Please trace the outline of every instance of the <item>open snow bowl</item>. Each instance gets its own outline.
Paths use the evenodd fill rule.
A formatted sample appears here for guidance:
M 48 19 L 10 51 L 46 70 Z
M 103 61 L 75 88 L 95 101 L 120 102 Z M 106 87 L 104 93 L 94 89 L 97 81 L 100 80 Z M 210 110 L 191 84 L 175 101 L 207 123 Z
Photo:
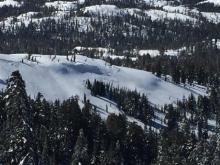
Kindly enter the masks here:
M 36 62 L 28 61 L 27 59 L 27 54 L 18 54 L 8 55 L 0 54 L 0 79 L 5 80 L 10 76 L 11 72 L 18 70 L 21 72 L 22 76 L 25 81 L 28 94 L 34 98 L 39 91 L 48 99 L 51 100 L 61 99 L 60 100 L 66 99 L 77 94 L 82 101 L 85 93 L 88 99 L 90 99 L 93 104 L 105 109 L 107 102 L 93 97 L 88 89 L 86 89 L 85 84 L 86 80 L 94 81 L 96 79 L 100 81 L 109 82 L 114 86 L 138 91 L 147 95 L 150 102 L 157 105 L 161 106 L 165 104 L 173 103 L 178 100 L 181 100 L 184 96 L 187 97 L 193 92 L 196 96 L 200 95 L 205 95 L 205 91 L 197 90 L 187 89 L 165 81 L 148 72 L 124 67 L 111 66 L 103 60 L 95 59 L 91 59 L 80 55 L 76 56 L 76 63 L 68 61 L 67 60 L 66 56 L 31 55 L 36 58 Z M 0 83 L 0 88 L 5 88 L 5 84 Z

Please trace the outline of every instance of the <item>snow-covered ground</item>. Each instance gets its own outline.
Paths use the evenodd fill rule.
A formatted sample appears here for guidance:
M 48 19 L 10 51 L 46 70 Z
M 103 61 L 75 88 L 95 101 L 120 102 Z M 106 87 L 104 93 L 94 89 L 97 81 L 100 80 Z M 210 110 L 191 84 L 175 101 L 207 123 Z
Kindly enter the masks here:
M 171 83 L 158 78 L 149 72 L 123 67 L 111 66 L 103 60 L 97 59 L 92 59 L 79 55 L 76 56 L 76 62 L 70 62 L 71 56 L 68 57 L 69 61 L 68 61 L 66 56 L 44 55 L 32 55 L 31 59 L 36 62 L 34 62 L 27 60 L 27 54 L 11 54 L 13 55 L 0 54 L 0 89 L 4 89 L 6 86 L 6 81 L 12 72 L 16 70 L 20 71 L 26 83 L 26 87 L 28 94 L 35 97 L 39 91 L 49 100 L 61 99 L 62 100 L 77 95 L 80 101 L 80 105 L 84 106 L 82 101 L 85 93 L 87 97 L 103 119 L 106 119 L 110 113 L 120 114 L 122 113 L 114 102 L 105 98 L 92 96 L 89 90 L 85 87 L 86 79 L 92 81 L 96 79 L 102 81 L 111 83 L 116 87 L 124 87 L 132 90 L 136 90 L 147 95 L 149 100 L 153 106 L 159 107 L 169 103 L 175 103 L 177 99 L 181 99 L 188 96 L 192 93 L 196 96 L 200 95 L 206 95 L 205 90 L 201 90 L 200 88 L 177 86 Z M 158 111 L 152 121 L 154 131 L 157 132 L 163 127 L 167 127 L 164 121 L 165 113 Z M 144 124 L 138 120 L 133 118 L 134 117 L 127 116 L 127 120 L 135 123 L 144 128 Z
M 89 6 L 84 9 L 84 13 L 88 13 L 94 15 L 112 16 L 113 14 L 113 16 L 125 14 L 125 10 L 121 9 L 120 10 L 117 6 L 113 5 L 95 5 L 93 6 Z
M 166 5 L 168 5 L 168 1 L 162 0 L 144 0 L 144 2 L 150 6 L 157 7 L 162 7 Z
M 77 16 L 67 21 L 77 21 L 79 24 L 79 32 L 88 31 L 92 31 L 91 23 L 91 19 L 96 19 L 93 17 L 102 16 L 120 16 L 131 15 L 137 18 L 144 19 L 151 18 L 152 21 L 157 21 L 164 20 L 162 21 L 171 20 L 176 20 L 184 22 L 188 21 L 197 25 L 199 21 L 205 20 L 218 24 L 220 21 L 220 13 L 204 12 L 199 12 L 197 8 L 189 8 L 185 6 L 176 6 L 173 0 L 168 2 L 163 0 L 145 0 L 145 4 L 146 3 L 156 9 L 143 10 L 136 8 L 120 8 L 115 5 L 104 4 L 100 5 L 87 6 L 80 9 L 84 15 Z M 0 27 L 3 31 L 13 27 L 20 26 L 23 22 L 27 26 L 30 22 L 34 22 L 38 24 L 43 21 L 47 19 L 52 19 L 58 22 L 60 20 L 72 12 L 77 11 L 77 4 L 83 4 L 85 0 L 71 1 L 62 1 L 58 0 L 60 1 L 46 2 L 42 7 L 48 8 L 52 7 L 56 10 L 49 15 L 42 17 L 34 17 L 36 13 L 30 11 L 26 13 L 22 13 L 18 16 L 10 16 L 6 18 L 0 22 Z M 0 8 L 4 6 L 10 6 L 19 7 L 23 4 L 13 0 L 5 0 L 0 2 Z M 210 3 L 214 3 L 214 0 L 206 0 Z M 215 1 L 216 6 L 219 0 Z M 131 27 L 134 25 L 127 25 Z M 89 13 L 90 17 L 87 16 Z
M 213 4 L 215 6 L 219 7 L 220 5 L 220 0 L 207 0 L 203 1 L 197 4 Z
M 110 48 L 98 47 L 84 47 L 78 46 L 73 49 L 79 50 L 77 51 L 82 52 L 87 50 L 90 51 L 95 51 L 98 56 L 106 58 L 109 57 L 112 59 L 117 59 L 115 58 L 123 59 L 127 57 L 121 55 L 121 56 L 113 54 L 115 53 L 115 50 Z M 148 54 L 152 57 L 159 56 L 161 54 L 159 50 L 153 49 L 144 49 L 140 50 L 134 49 L 133 51 L 137 53 L 137 55 L 143 56 Z M 176 56 L 180 55 L 181 52 L 186 50 L 186 47 L 182 47 L 178 49 L 168 49 L 164 51 L 164 55 L 169 56 Z M 220 49 L 220 43 L 218 40 L 216 44 L 218 46 L 216 47 Z
M 148 54 L 152 57 L 159 56 L 160 55 L 160 51 L 158 50 L 151 50 L 147 49 L 149 50 L 139 50 L 139 55 L 143 56 Z
M 138 54 L 142 56 L 145 55 L 149 54 L 151 57 L 159 56 L 161 54 L 160 51 L 155 49 L 156 50 L 147 49 L 145 50 L 139 50 Z M 178 56 L 181 52 L 182 51 L 186 50 L 186 47 L 181 47 L 183 48 L 175 49 L 169 49 L 164 51 L 164 55 L 171 56 Z
M 210 22 L 218 24 L 216 23 L 220 23 L 220 13 L 208 12 L 201 12 L 201 15 L 205 18 Z
M 53 2 L 47 2 L 46 1 L 45 6 L 49 8 L 52 7 L 58 10 L 63 11 L 69 11 L 76 8 L 76 4 L 75 2 L 63 1 L 55 1 Z
M 4 1 L 0 1 L 0 8 L 6 6 L 19 7 L 20 7 L 21 4 L 18 2 L 14 0 L 2 0 Z
M 152 20 L 155 21 L 168 19 L 169 20 L 179 20 L 185 22 L 185 21 L 189 21 L 194 23 L 198 20 L 190 16 L 183 14 L 175 12 L 170 12 L 159 10 L 151 9 L 153 10 L 146 10 L 145 13 L 146 14 L 151 17 Z
M 85 92 L 90 98 L 89 92 L 85 87 L 85 81 L 88 79 L 92 80 L 96 79 L 112 83 L 116 86 L 125 87 L 129 89 L 136 90 L 146 94 L 151 102 L 157 105 L 162 105 L 166 103 L 172 103 L 179 99 L 186 97 L 191 94 L 192 91 L 182 88 L 158 78 L 149 72 L 122 67 L 112 66 L 102 60 L 86 58 L 88 57 L 78 55 L 75 63 L 66 60 L 66 56 L 51 56 L 33 55 L 37 62 L 31 62 L 25 59 L 27 55 L 23 54 L 9 55 L 1 55 L 0 56 L 0 78 L 3 82 L 8 78 L 12 71 L 19 69 L 27 84 L 27 90 L 30 95 L 35 96 L 39 92 L 43 93 L 45 97 L 52 100 L 58 99 L 66 99 L 71 96 L 76 95 L 82 98 Z M 4 88 L 4 84 L 0 84 L 0 88 Z M 20 62 L 24 59 L 24 63 Z

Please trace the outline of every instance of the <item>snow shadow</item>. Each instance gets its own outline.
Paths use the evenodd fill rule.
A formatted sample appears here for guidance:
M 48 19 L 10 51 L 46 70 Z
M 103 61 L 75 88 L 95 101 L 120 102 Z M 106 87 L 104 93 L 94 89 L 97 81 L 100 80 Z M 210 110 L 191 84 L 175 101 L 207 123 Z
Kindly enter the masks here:
M 0 79 L 0 84 L 6 85 L 6 82 L 4 80 Z
M 62 74 L 70 74 L 72 72 L 76 72 L 84 74 L 85 73 L 91 73 L 101 75 L 103 74 L 100 69 L 96 66 L 85 64 L 79 64 L 75 65 L 71 64 L 62 64 L 62 67 L 61 67 L 56 71 Z

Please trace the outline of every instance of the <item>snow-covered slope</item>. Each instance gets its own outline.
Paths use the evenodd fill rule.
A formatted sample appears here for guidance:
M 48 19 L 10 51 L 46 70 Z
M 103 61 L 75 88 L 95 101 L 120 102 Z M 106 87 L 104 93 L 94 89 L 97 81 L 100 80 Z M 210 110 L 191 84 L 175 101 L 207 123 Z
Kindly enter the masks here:
M 126 8 L 106 3 L 107 4 L 98 5 L 80 6 L 80 4 L 84 4 L 84 0 L 72 1 L 62 1 L 48 1 L 44 4 L 42 4 L 41 8 L 50 11 L 51 7 L 55 10 L 53 12 L 45 14 L 44 15 L 35 17 L 35 14 L 29 14 L 35 12 L 31 11 L 26 11 L 23 13 L 17 12 L 21 14 L 18 15 L 7 16 L 0 21 L 0 27 L 4 31 L 10 28 L 14 27 L 19 26 L 23 23 L 27 26 L 30 22 L 34 22 L 39 24 L 47 19 L 52 19 L 58 22 L 67 18 L 69 19 L 65 21 L 71 22 L 75 21 L 79 22 L 79 31 L 90 31 L 91 19 L 97 20 L 96 16 L 122 16 L 131 15 L 137 18 L 142 19 L 151 18 L 152 21 L 169 21 L 174 20 L 182 22 L 189 22 L 195 25 L 205 20 L 216 24 L 220 22 L 220 12 L 207 12 L 199 11 L 198 6 L 189 7 L 185 5 L 179 5 L 178 1 L 156 0 L 143 0 L 143 3 L 146 3 L 151 8 Z M 0 8 L 4 6 L 9 6 L 20 7 L 24 4 L 18 2 L 14 0 L 5 0 L 0 2 Z M 216 6 L 219 5 L 219 0 L 207 0 L 201 3 L 214 3 Z M 78 13 L 77 16 L 71 17 L 69 16 L 74 13 Z M 43 13 L 43 11 L 38 13 Z M 131 27 L 134 25 L 130 25 Z
M 148 10 L 144 12 L 149 16 L 150 16 L 153 21 L 162 20 L 160 19 L 165 20 L 165 19 L 172 20 L 179 20 L 185 22 L 185 21 L 189 21 L 195 23 L 197 20 L 194 18 L 185 14 L 183 14 L 176 12 L 172 12 L 160 10 L 155 10 L 156 9 L 152 10 Z
M 213 4 L 214 6 L 218 6 L 219 8 L 220 4 L 220 0 L 205 0 L 205 1 L 198 3 L 201 4 Z
M 85 7 L 84 12 L 84 13 L 88 13 L 94 15 L 100 15 L 109 16 L 114 15 L 112 16 L 121 15 L 123 14 L 124 15 L 126 11 L 118 8 L 117 6 L 113 5 L 93 5 L 95 6 L 91 6 Z
M 52 7 L 58 10 L 63 11 L 69 11 L 75 8 L 76 8 L 76 6 L 75 2 L 63 1 L 56 1 L 52 2 L 47 2 L 46 1 L 45 6 L 49 8 Z
M 20 6 L 19 2 L 12 0 L 2 0 L 4 1 L 0 1 L 0 8 L 6 6 L 19 7 L 20 7 Z
M 35 97 L 39 91 L 49 100 L 53 100 L 58 99 L 63 100 L 76 95 L 79 97 L 80 105 L 83 106 L 83 99 L 85 94 L 102 118 L 105 120 L 110 113 L 123 114 L 117 107 L 117 104 L 105 98 L 92 96 L 89 90 L 84 86 L 87 80 L 93 81 L 95 79 L 107 82 L 111 82 L 115 87 L 124 87 L 132 90 L 136 90 L 147 95 L 151 103 L 158 106 L 161 106 L 167 103 L 174 103 L 178 99 L 182 99 L 184 95 L 186 97 L 192 93 L 196 96 L 200 95 L 205 95 L 205 89 L 188 87 L 177 86 L 158 78 L 149 72 L 122 67 L 112 66 L 102 60 L 96 59 L 92 59 L 79 55 L 76 58 L 76 62 L 71 62 L 71 56 L 68 57 L 68 61 L 66 56 L 44 55 L 32 55 L 32 61 L 27 60 L 27 54 L 14 54 L 12 55 L 0 54 L 0 89 L 4 89 L 6 86 L 6 81 L 12 72 L 16 70 L 20 71 L 26 83 L 26 87 L 28 94 Z M 162 128 L 166 126 L 164 122 L 164 114 L 158 111 L 152 121 L 154 123 L 153 130 L 157 132 Z M 127 120 L 135 123 L 144 128 L 144 124 L 138 120 L 130 116 L 127 116 Z M 108 112 L 106 109 L 108 106 Z
M 40 91 L 45 97 L 52 100 L 58 99 L 66 99 L 71 96 L 78 95 L 81 99 L 85 92 L 90 97 L 94 104 L 98 101 L 91 97 L 88 91 L 85 87 L 85 81 L 88 79 L 92 80 L 96 79 L 108 82 L 112 82 L 115 86 L 125 87 L 129 89 L 136 90 L 146 94 L 151 102 L 157 105 L 162 105 L 166 103 L 173 103 L 178 99 L 182 99 L 183 96 L 188 96 L 192 91 L 179 87 L 171 83 L 166 82 L 158 78 L 149 72 L 122 67 L 111 66 L 103 61 L 95 59 L 91 59 L 84 56 L 77 56 L 76 64 L 67 60 L 65 56 L 52 56 L 32 55 L 34 60 L 36 57 L 37 62 L 32 62 L 25 59 L 27 55 L 23 54 L 15 55 L 0 55 L 0 86 L 1 88 L 5 87 L 4 82 L 14 70 L 20 70 L 21 73 L 26 82 L 28 93 L 34 96 Z M 196 91 L 201 94 L 205 94 L 201 91 Z M 22 63 L 22 58 L 24 62 Z

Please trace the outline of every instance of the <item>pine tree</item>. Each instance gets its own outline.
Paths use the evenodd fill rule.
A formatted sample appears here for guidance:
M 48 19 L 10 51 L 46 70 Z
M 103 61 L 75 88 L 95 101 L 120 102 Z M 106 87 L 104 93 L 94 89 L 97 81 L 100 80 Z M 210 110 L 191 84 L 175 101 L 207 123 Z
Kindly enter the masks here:
M 89 161 L 88 151 L 88 147 L 87 140 L 84 135 L 82 128 L 79 132 L 79 135 L 74 148 L 74 152 L 72 156 L 72 158 L 71 165 L 87 165 Z
M 124 136 L 126 130 L 125 129 L 126 125 L 126 121 L 125 116 L 120 115 L 118 116 L 114 114 L 110 114 L 108 117 L 106 122 L 107 128 L 111 136 L 111 139 L 114 140 L 122 139 Z
M 212 165 L 216 165 L 220 164 L 220 136 L 219 131 L 216 135 L 216 139 L 215 140 L 217 144 L 215 147 L 215 149 L 213 159 L 211 163 Z
M 142 128 L 133 123 L 130 123 L 127 129 L 125 140 L 125 145 L 124 149 L 125 149 L 123 153 L 123 157 L 125 158 L 125 164 L 131 165 L 136 164 L 144 164 L 144 161 L 142 160 L 147 159 L 143 157 L 147 155 L 145 155 L 144 136 L 144 134 Z
M 4 109 L 5 104 L 3 100 L 3 93 L 0 93 L 0 134 L 3 128 L 3 124 L 4 124 L 6 119 L 6 115 Z
M 118 165 L 124 164 L 122 163 L 123 161 L 122 152 L 120 151 L 122 151 L 120 146 L 120 142 L 118 140 L 115 145 L 111 144 L 109 151 L 107 151 L 107 164 Z
M 32 144 L 33 140 L 32 129 L 32 112 L 29 104 L 29 100 L 26 93 L 25 87 L 25 83 L 22 78 L 19 72 L 20 71 L 16 71 L 14 72 L 13 72 L 7 83 L 6 94 L 4 98 L 5 103 L 5 110 L 6 118 L 4 130 L 4 133 L 0 134 L 5 137 L 4 146 L 4 153 L 9 156 L 6 159 L 8 163 L 13 164 L 17 164 L 28 154 L 32 154 Z

